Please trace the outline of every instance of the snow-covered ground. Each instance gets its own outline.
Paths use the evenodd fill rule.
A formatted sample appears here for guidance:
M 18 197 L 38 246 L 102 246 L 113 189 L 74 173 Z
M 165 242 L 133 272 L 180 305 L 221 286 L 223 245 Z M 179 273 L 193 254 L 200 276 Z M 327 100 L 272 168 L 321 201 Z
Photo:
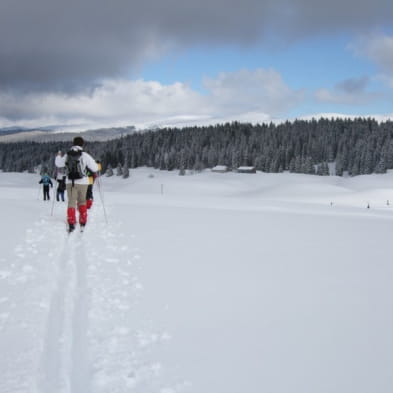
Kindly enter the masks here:
M 101 178 L 101 194 L 95 186 L 95 200 L 85 232 L 65 233 L 65 202 L 43 202 L 36 175 L 0 173 L 0 393 L 392 393 L 393 386 L 393 173 L 345 178 L 282 174 L 222 174 L 206 172 L 181 177 L 178 173 L 142 168 L 131 171 L 130 179 Z

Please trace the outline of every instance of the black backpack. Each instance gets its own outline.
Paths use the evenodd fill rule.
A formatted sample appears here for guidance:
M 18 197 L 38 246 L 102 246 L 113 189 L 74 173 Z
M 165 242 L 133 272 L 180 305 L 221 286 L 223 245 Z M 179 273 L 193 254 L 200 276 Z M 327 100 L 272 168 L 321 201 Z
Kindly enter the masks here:
M 67 152 L 67 157 L 65 165 L 68 178 L 70 180 L 74 181 L 74 180 L 83 178 L 85 175 L 84 171 L 82 167 L 80 157 L 81 159 L 82 151 L 80 150 L 75 150 L 71 149 L 71 150 Z

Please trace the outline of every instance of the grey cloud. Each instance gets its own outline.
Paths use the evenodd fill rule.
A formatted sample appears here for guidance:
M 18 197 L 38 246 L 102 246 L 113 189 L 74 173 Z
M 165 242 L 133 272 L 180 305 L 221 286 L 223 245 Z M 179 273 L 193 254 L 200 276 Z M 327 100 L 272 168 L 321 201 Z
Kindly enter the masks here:
M 368 58 L 372 61 L 384 72 L 390 75 L 393 75 L 393 36 L 389 36 L 384 34 L 372 34 L 367 36 L 363 36 L 353 43 L 350 47 L 353 50 L 359 55 L 364 56 Z
M 393 14 L 393 2 L 386 0 L 360 3 L 356 0 L 339 1 L 313 0 L 200 0 L 196 1 L 172 0 L 71 0 L 67 1 L 49 0 L 31 0 L 27 1 L 1 0 L 0 5 L 0 87 L 11 88 L 72 90 L 87 86 L 97 80 L 128 75 L 147 59 L 159 55 L 168 48 L 180 48 L 198 44 L 207 45 L 229 44 L 248 45 L 273 37 L 284 43 L 309 35 L 330 33 L 342 30 L 354 30 L 363 31 L 391 21 Z
M 343 92 L 351 94 L 354 94 L 363 92 L 367 86 L 369 82 L 369 78 L 366 76 L 362 76 L 364 77 L 354 78 L 350 78 L 340 82 L 335 86 L 336 89 Z
M 328 102 L 343 105 L 366 105 L 379 100 L 386 98 L 382 92 L 374 91 L 370 91 L 366 88 L 369 86 L 370 79 L 366 76 L 356 78 L 350 78 L 342 81 L 336 84 L 332 90 L 324 88 L 315 91 L 314 96 L 317 101 L 324 102 Z

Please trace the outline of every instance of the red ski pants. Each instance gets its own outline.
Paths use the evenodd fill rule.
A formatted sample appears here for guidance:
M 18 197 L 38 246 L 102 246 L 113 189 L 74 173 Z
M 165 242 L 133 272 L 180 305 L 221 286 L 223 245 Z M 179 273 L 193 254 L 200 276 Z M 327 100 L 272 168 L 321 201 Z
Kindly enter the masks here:
M 82 184 L 67 184 L 66 188 L 67 190 L 68 204 L 67 215 L 67 219 L 68 223 L 72 224 L 76 224 L 76 210 L 78 207 L 79 213 L 79 224 L 86 224 L 87 220 L 86 194 L 88 185 Z

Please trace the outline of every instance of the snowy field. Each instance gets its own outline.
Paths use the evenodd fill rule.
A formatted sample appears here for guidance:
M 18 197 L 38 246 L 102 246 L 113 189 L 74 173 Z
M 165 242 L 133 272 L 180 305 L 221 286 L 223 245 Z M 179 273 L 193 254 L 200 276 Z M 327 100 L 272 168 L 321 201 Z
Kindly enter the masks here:
M 43 202 L 36 175 L 0 173 L 0 334 L 0 393 L 370 393 L 392 393 L 393 386 L 393 173 L 346 178 L 283 174 L 221 174 L 206 172 L 179 177 L 177 172 L 165 172 L 142 168 L 131 171 L 130 179 L 101 177 L 101 197 L 96 185 L 95 200 L 85 232 L 65 233 L 65 202 Z

